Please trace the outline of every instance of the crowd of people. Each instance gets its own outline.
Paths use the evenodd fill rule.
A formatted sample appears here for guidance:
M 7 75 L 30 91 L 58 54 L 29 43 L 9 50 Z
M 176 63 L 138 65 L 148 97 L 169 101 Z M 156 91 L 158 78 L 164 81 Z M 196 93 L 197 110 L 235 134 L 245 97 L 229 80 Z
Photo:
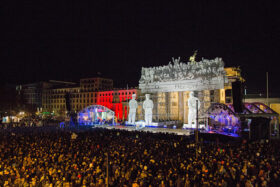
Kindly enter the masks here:
M 280 145 L 278 141 L 268 141 L 248 142 L 240 141 L 228 143 L 218 142 L 202 142 L 196 156 L 196 147 L 191 137 L 160 133 L 154 133 L 119 130 L 110 130 L 98 128 L 83 130 L 78 130 L 49 127 L 29 128 L 19 128 L 0 130 L 0 186 L 105 186 L 108 178 L 108 186 L 224 186 L 244 186 L 248 187 L 255 186 L 280 186 Z
M 51 126 L 56 126 L 61 122 L 58 120 L 56 120 L 50 117 L 48 118 L 44 118 L 34 115 L 32 116 L 28 116 L 21 119 L 17 122 L 15 122 L 3 123 L 1 119 L 0 120 L 0 129 L 14 128 L 17 127 L 34 127 Z

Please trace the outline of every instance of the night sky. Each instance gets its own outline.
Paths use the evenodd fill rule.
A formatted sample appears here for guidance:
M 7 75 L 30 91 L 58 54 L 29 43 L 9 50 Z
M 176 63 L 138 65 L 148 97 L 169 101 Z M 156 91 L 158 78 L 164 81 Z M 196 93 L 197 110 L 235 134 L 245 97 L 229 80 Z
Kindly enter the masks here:
M 249 92 L 265 91 L 266 71 L 269 71 L 270 83 L 270 92 L 279 92 L 279 63 L 280 35 L 279 6 L 267 0 L 243 1 L 201 1 L 197 0 L 187 1 L 183 4 L 175 4 L 170 1 L 159 0 L 135 1 L 84 0 L 76 1 L 46 0 L 22 1 L 7 0 L 1 3 L 0 16 L 1 25 L 0 60 L 1 64 L 0 77 L 1 83 L 30 83 L 43 80 L 69 80 L 76 81 L 80 78 L 93 77 L 99 72 L 105 77 L 113 78 L 116 87 L 137 86 L 142 66 L 146 67 L 168 64 L 172 57 L 180 57 L 186 62 L 196 49 L 198 52 L 198 61 L 202 57 L 210 59 L 221 56 L 227 66 L 240 66 L 247 81 L 246 85 Z

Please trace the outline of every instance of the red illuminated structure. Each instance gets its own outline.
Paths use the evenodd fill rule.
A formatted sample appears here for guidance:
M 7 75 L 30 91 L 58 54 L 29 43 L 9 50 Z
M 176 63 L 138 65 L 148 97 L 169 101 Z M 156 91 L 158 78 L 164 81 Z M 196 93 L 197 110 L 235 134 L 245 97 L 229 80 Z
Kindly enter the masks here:
M 104 91 L 98 92 L 97 97 L 97 104 L 100 105 L 104 106 L 114 111 L 115 113 L 116 118 L 119 120 L 126 120 L 127 118 L 128 106 L 128 102 L 126 102 L 130 99 L 132 99 L 132 94 L 136 94 L 138 98 L 138 93 L 141 93 L 136 89 L 121 89 L 123 90 L 118 90 Z

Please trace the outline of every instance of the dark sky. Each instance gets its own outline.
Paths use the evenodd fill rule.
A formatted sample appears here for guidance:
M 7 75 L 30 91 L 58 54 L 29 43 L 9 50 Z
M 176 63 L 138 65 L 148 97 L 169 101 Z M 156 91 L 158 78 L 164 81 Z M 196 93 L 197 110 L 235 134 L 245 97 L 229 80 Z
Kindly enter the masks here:
M 94 76 L 97 72 L 101 72 L 103 76 L 113 78 L 117 86 L 137 86 L 142 66 L 152 66 L 168 64 L 172 57 L 180 56 L 185 62 L 194 51 L 198 50 L 198 59 L 222 57 L 227 66 L 240 66 L 247 81 L 248 91 L 265 90 L 266 70 L 270 76 L 270 92 L 279 92 L 279 71 L 278 64 L 280 44 L 280 24 L 277 5 L 268 0 L 243 1 L 209 1 L 189 0 L 182 4 L 175 4 L 170 1 L 158 0 L 136 1 L 82 0 L 78 1 L 46 0 L 22 1 L 7 0 L 1 3 L 0 19 L 1 27 L 0 60 L 1 64 L 0 77 L 2 83 L 29 83 L 42 80 L 79 80 L 79 78 Z

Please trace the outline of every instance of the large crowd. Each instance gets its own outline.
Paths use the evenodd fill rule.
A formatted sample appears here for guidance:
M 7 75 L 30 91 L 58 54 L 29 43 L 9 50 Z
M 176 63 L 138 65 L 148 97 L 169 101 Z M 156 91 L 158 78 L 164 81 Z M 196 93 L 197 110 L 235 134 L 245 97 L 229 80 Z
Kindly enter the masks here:
M 255 186 L 280 186 L 280 143 L 276 141 L 269 141 L 247 142 L 241 141 L 228 143 L 218 142 L 202 142 L 196 156 L 196 147 L 191 137 L 160 133 L 132 132 L 121 130 L 110 130 L 98 128 L 85 130 L 69 130 L 51 127 L 19 128 L 0 130 L 0 186 L 106 186 L 107 179 L 110 186 L 224 186 L 244 186 L 248 187 Z
M 44 118 L 40 117 L 33 115 L 35 116 L 31 116 L 25 117 L 16 122 L 3 123 L 0 117 L 0 129 L 14 128 L 19 127 L 34 127 L 51 126 L 57 126 L 61 121 L 54 119 L 50 117 L 48 118 Z

